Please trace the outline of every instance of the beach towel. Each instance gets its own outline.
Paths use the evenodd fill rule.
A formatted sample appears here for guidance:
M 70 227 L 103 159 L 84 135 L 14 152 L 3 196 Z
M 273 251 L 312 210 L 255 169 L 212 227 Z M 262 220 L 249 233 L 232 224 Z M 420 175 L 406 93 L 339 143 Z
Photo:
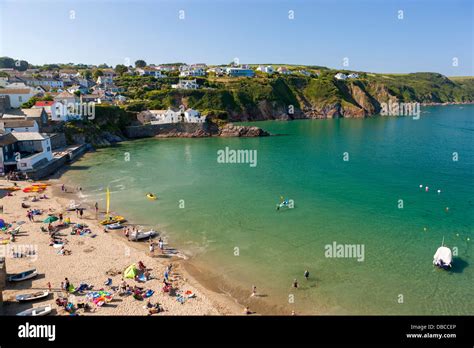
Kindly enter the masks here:
M 146 298 L 151 297 L 154 293 L 154 291 L 150 289 L 151 290 L 146 291 L 145 295 L 143 296 Z
M 112 279 L 110 278 L 108 278 L 105 283 L 106 286 L 108 286 L 112 284 Z

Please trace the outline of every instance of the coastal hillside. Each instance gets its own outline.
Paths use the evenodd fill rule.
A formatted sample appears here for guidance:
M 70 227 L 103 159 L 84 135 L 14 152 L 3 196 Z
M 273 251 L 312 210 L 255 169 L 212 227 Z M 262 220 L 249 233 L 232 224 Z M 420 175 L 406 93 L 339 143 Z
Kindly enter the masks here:
M 470 78 L 451 79 L 438 73 L 386 74 L 358 73 L 358 78 L 342 80 L 333 77 L 339 72 L 350 74 L 350 71 L 338 71 L 319 67 L 315 69 L 305 67 L 308 76 L 300 74 L 259 74 L 254 78 L 229 78 L 212 76 L 196 78 L 201 88 L 188 90 L 166 88 L 170 84 L 178 82 L 179 77 L 170 77 L 158 79 L 148 76 L 125 76 L 117 78 L 116 84 L 126 90 L 125 95 L 129 98 L 128 111 L 139 111 L 147 109 L 162 109 L 182 106 L 197 109 L 209 117 L 229 121 L 245 121 L 275 119 L 319 118 L 336 117 L 363 117 L 375 115 L 381 111 L 381 103 L 396 102 L 443 103 L 455 103 L 472 102 L 474 98 L 474 79 Z

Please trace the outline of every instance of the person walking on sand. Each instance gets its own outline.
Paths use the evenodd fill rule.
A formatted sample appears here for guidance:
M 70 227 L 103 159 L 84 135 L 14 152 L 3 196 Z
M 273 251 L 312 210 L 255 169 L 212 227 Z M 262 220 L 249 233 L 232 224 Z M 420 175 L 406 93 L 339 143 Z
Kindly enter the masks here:
M 154 250 L 154 244 L 152 240 L 150 238 L 149 249 L 150 252 L 153 256 Z
M 63 183 L 61 186 L 61 191 L 64 192 L 65 190 L 65 186 Z
M 304 275 L 305 279 L 308 280 L 309 280 L 309 271 L 307 270 L 305 270 Z
M 98 204 L 98 202 L 95 202 L 94 208 L 95 206 L 95 213 L 97 217 L 99 207 Z
M 59 213 L 59 220 L 62 225 L 63 219 L 63 214 L 61 213 Z
M 293 286 L 294 288 L 298 288 L 298 284 L 297 279 L 294 279 Z
M 251 297 L 255 297 L 257 294 L 257 289 L 255 285 L 253 285 L 252 288 L 252 292 Z
M 51 284 L 49 281 L 47 284 L 49 292 L 51 292 Z
M 83 216 L 83 209 L 80 209 L 79 212 L 80 217 L 82 220 Z
M 159 247 L 162 253 L 163 253 L 164 249 L 164 244 L 162 240 L 160 238 L 159 243 Z
M 76 214 L 76 218 L 77 216 L 78 218 L 79 210 L 77 207 L 75 210 Z

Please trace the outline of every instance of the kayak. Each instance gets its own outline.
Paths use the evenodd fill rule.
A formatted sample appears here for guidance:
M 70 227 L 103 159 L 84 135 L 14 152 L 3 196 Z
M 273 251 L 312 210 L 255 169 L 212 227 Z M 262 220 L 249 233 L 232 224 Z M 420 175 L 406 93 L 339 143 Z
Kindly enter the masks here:
M 149 193 L 145 196 L 149 199 L 152 200 L 156 200 L 157 198 L 157 196 L 151 193 Z
M 19 187 L 14 186 L 12 187 L 0 188 L 2 190 L 12 191 L 16 191 L 22 189 Z
M 38 292 L 26 294 L 21 294 L 16 296 L 16 300 L 20 302 L 32 301 L 44 298 L 48 296 L 49 295 L 49 291 L 40 291 Z
M 44 316 L 52 312 L 52 308 L 50 305 L 46 305 L 46 306 L 37 307 L 28 309 L 17 314 L 17 316 Z
M 122 216 L 117 216 L 106 219 L 105 219 L 100 222 L 100 224 L 105 225 L 109 225 L 111 224 L 124 222 L 127 220 Z
M 8 277 L 8 280 L 11 282 L 17 282 L 33 278 L 37 276 L 38 274 L 36 270 L 37 269 L 33 269 Z

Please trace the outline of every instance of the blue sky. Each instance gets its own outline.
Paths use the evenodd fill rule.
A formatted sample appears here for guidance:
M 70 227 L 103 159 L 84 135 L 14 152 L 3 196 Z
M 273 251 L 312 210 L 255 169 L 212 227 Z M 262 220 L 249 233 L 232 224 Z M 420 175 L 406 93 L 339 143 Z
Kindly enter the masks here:
M 47 0 L 0 0 L 0 55 L 26 60 L 34 64 L 65 62 L 96 64 L 105 63 L 114 65 L 142 59 L 155 64 L 170 62 L 221 64 L 228 63 L 237 57 L 241 63 L 277 63 L 319 65 L 342 69 L 345 56 L 350 60 L 348 69 L 364 71 L 400 73 L 404 72 L 427 71 L 439 72 L 449 76 L 460 75 L 473 75 L 474 50 L 473 45 L 474 18 L 472 0 L 311 0 L 185 0 L 154 1 L 138 0 L 57 1 Z M 403 10 L 403 19 L 398 19 L 398 10 Z M 458 67 L 453 66 L 453 58 L 458 58 Z M 289 19 L 289 11 L 294 11 L 294 19 Z M 184 11 L 184 19 L 179 19 L 180 11 Z

